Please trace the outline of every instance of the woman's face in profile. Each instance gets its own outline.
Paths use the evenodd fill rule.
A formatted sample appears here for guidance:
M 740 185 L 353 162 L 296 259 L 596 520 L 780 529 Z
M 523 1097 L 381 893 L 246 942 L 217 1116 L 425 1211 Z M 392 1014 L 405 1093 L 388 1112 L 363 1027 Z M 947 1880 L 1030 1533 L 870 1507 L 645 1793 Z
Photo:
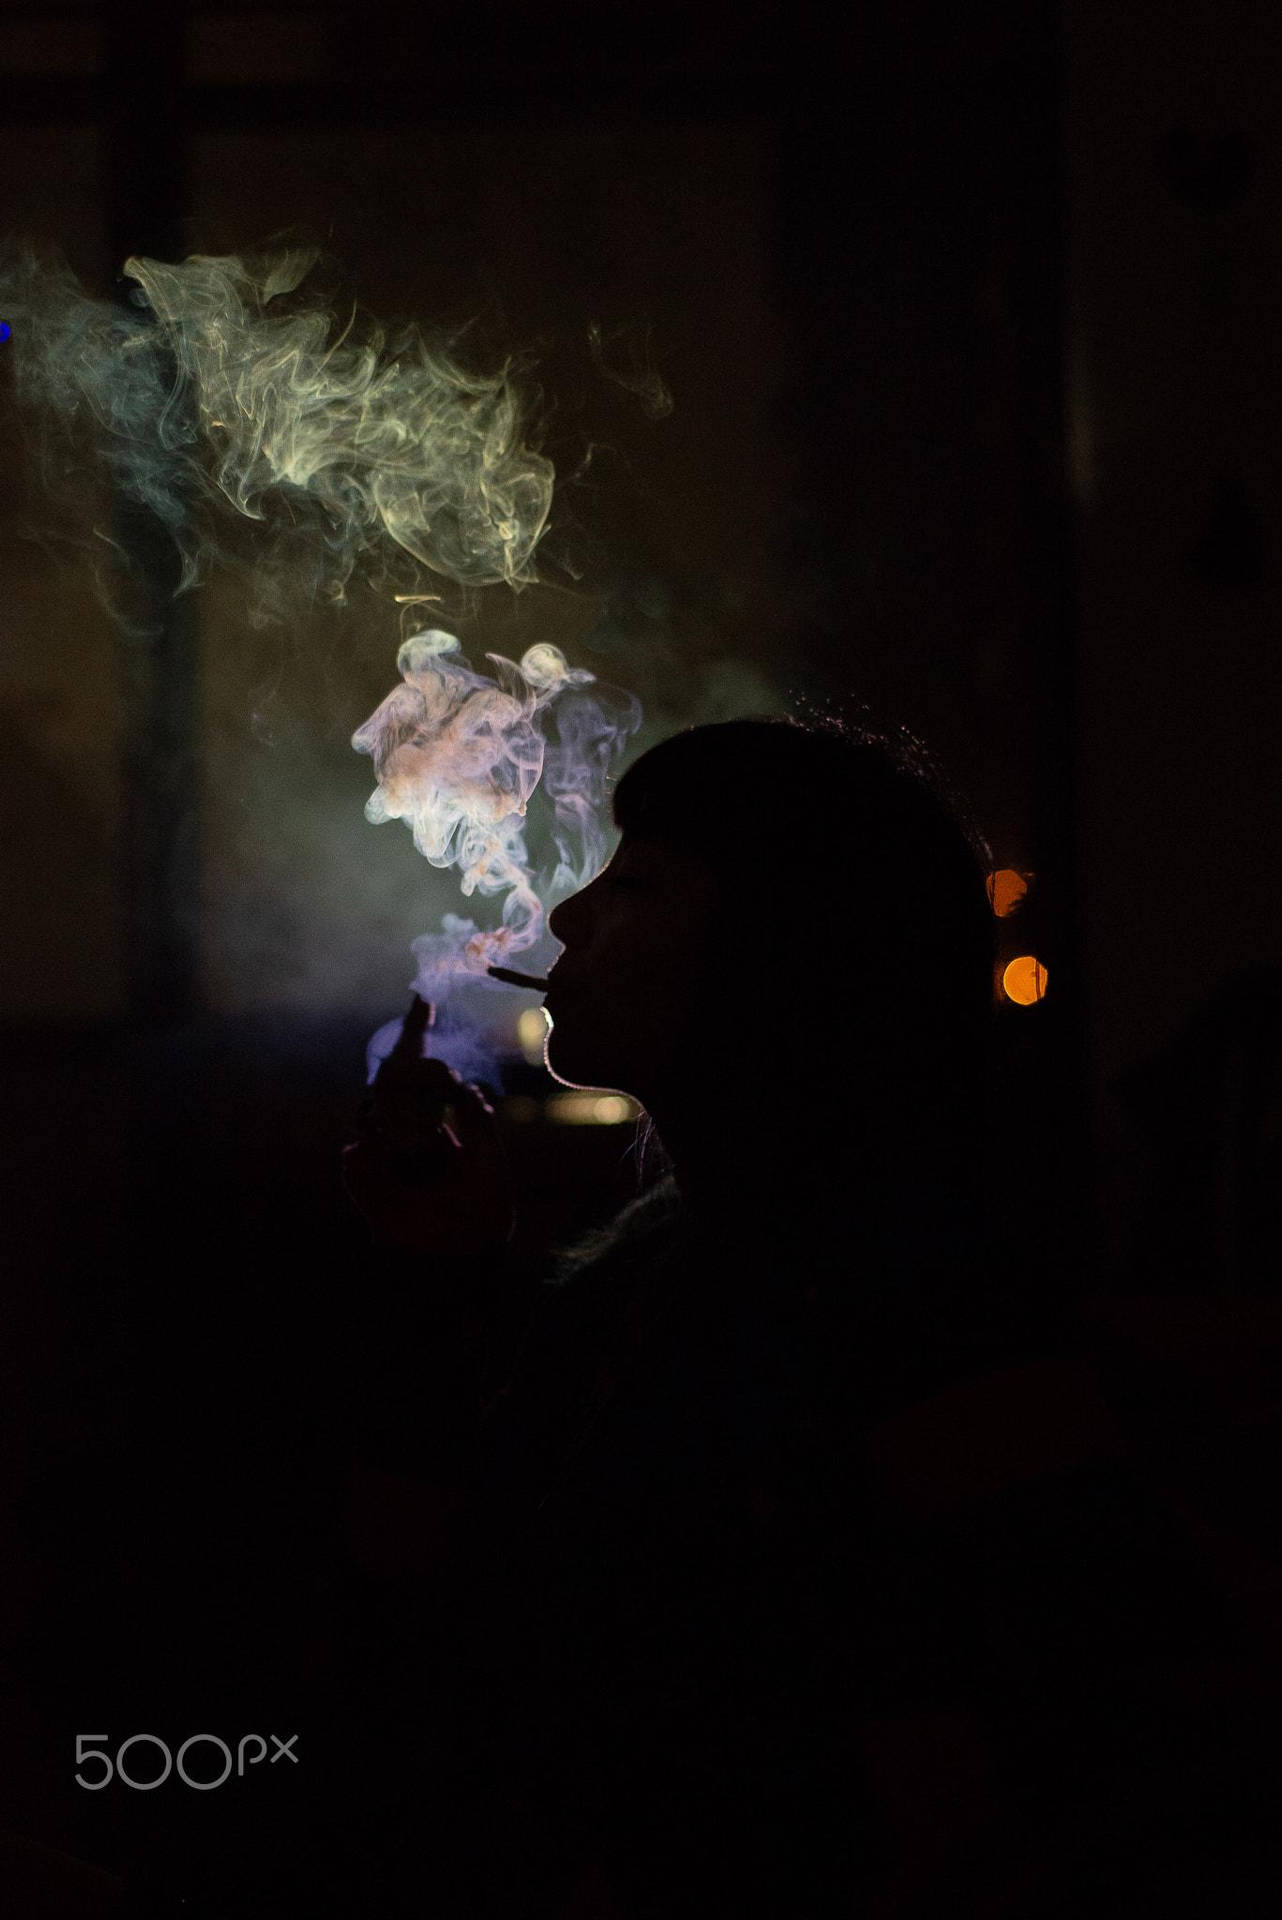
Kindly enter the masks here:
M 551 1021 L 546 1052 L 549 1070 L 567 1085 L 616 1088 L 649 1105 L 655 1087 L 664 1088 L 689 1056 L 718 929 L 718 898 L 714 874 L 705 861 L 659 842 L 625 835 L 609 864 L 590 885 L 558 906 L 550 916 L 549 928 L 565 949 L 552 970 L 546 1004 Z

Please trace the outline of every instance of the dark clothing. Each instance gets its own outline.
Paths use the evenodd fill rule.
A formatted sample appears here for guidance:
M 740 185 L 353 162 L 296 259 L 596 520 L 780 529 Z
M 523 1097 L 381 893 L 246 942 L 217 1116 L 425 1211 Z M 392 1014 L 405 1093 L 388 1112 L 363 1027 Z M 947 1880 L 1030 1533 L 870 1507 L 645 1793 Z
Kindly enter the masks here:
M 335 1739 L 333 1912 L 429 1913 L 459 1919 L 694 1920 L 705 1915 L 1133 1915 L 1221 1904 L 1253 1838 L 1242 1729 L 1212 1701 L 1183 1702 L 1177 1683 L 1224 1644 L 1223 1609 L 1133 1475 L 1113 1406 L 1070 1327 L 1038 1325 L 984 1294 L 986 1249 L 951 1211 L 863 1232 L 848 1254 L 803 1243 L 795 1229 L 683 1217 L 668 1186 L 638 1205 L 553 1285 L 501 1272 L 461 1274 L 408 1315 L 390 1301 L 350 1358 L 364 1410 L 351 1435 L 354 1570 L 319 1638 Z M 1211 1776 L 1196 1761 L 1207 1738 L 1219 1743 Z M 354 1784 L 350 1744 L 370 1759 Z

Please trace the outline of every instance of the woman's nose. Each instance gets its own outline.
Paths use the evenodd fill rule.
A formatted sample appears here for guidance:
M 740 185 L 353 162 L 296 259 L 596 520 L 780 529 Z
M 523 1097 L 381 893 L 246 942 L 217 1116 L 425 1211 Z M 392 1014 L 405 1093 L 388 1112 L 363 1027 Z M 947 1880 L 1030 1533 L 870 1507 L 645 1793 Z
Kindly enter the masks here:
M 573 916 L 568 910 L 571 905 L 570 899 L 559 903 L 549 915 L 548 926 L 553 936 L 565 946 L 570 945 Z
M 555 938 L 567 947 L 584 944 L 587 932 L 591 908 L 588 897 L 593 889 L 589 886 L 559 903 L 551 912 L 548 922 L 549 929 Z

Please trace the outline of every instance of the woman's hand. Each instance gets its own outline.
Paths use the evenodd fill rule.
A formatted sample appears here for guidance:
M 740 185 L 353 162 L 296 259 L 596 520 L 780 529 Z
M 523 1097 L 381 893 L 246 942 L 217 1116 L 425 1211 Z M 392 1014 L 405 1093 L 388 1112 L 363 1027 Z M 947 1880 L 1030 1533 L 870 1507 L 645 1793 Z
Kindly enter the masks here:
M 510 1240 L 514 1219 L 509 1170 L 489 1104 L 479 1086 L 466 1083 L 440 1060 L 422 1057 L 422 1041 L 434 1017 L 431 1005 L 416 995 L 397 1043 L 380 1067 L 362 1109 L 356 1140 L 343 1150 L 343 1184 L 348 1195 L 369 1224 L 379 1245 L 457 1258 L 496 1250 Z

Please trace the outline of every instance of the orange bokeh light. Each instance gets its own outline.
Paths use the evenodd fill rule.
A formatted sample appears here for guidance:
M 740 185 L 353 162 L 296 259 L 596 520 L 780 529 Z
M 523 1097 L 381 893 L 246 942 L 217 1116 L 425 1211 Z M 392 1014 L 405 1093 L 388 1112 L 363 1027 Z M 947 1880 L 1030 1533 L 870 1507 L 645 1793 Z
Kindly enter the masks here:
M 1004 868 L 989 874 L 987 880 L 988 897 L 994 913 L 998 917 L 1006 917 L 1014 911 L 1028 892 L 1028 879 L 1014 869 Z
M 1034 955 L 1020 955 L 1010 961 L 1003 971 L 1002 986 L 1007 998 L 1017 1005 L 1034 1005 L 1044 997 L 1047 984 L 1047 970 Z

